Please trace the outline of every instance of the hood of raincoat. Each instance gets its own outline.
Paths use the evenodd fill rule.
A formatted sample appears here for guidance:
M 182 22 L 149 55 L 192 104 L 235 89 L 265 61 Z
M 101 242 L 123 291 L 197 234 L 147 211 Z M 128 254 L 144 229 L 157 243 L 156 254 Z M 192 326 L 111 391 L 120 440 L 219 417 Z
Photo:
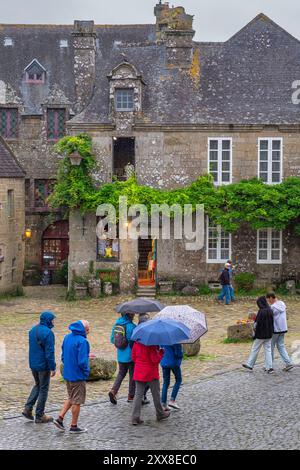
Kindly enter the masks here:
M 53 321 L 56 317 L 52 311 L 45 311 L 41 313 L 40 318 L 40 325 L 43 325 L 51 329 L 54 327 Z
M 86 331 L 84 326 L 82 322 L 81 321 L 77 321 L 69 325 L 69 329 L 74 335 L 78 335 L 86 337 Z

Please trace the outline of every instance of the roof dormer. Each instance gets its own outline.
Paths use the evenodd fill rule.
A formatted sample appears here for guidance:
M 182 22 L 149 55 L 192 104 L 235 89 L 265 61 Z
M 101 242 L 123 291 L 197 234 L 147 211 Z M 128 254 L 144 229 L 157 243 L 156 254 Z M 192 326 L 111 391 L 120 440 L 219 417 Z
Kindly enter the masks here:
M 24 69 L 25 75 L 25 79 L 26 83 L 40 84 L 45 82 L 46 70 L 40 63 L 37 59 L 33 59 L 28 66 Z

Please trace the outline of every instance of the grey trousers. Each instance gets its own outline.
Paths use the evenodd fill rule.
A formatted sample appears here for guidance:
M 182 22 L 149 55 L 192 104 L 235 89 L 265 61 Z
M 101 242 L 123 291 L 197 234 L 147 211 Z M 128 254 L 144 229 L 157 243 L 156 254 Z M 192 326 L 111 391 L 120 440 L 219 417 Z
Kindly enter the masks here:
M 158 379 L 148 382 L 143 382 L 137 381 L 135 382 L 136 386 L 135 395 L 133 405 L 132 420 L 136 420 L 140 419 L 142 403 L 143 398 L 146 386 L 149 386 L 153 399 L 154 405 L 156 410 L 156 414 L 157 418 L 161 418 L 165 413 L 162 407 L 160 396 L 160 383 Z

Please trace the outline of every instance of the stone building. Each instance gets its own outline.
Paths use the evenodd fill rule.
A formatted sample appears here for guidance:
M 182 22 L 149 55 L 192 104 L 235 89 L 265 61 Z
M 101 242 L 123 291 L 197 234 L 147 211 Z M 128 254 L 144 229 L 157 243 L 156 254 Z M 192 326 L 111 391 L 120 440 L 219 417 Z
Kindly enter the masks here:
M 176 188 L 187 184 L 210 171 L 218 185 L 258 176 L 268 184 L 276 184 L 289 175 L 300 176 L 300 122 L 299 107 L 292 102 L 293 83 L 300 78 L 299 41 L 262 13 L 231 38 L 222 43 L 194 42 L 193 18 L 181 7 L 171 8 L 168 3 L 155 5 L 155 23 L 147 25 L 96 25 L 91 21 L 75 21 L 74 26 L 34 25 L 0 25 L 0 62 L 11 65 L 0 69 L 0 94 L 1 132 L 26 170 L 26 225 L 33 231 L 26 253 L 27 274 L 32 281 L 32 272 L 47 268 L 54 271 L 69 254 L 69 273 L 86 274 L 91 263 L 99 269 L 119 269 L 122 290 L 131 290 L 139 280 L 143 282 L 150 252 L 155 253 L 156 282 L 171 279 L 179 283 L 202 283 L 216 281 L 221 265 L 231 257 L 241 270 L 254 272 L 260 282 L 278 281 L 290 278 L 299 279 L 300 244 L 291 227 L 282 233 L 268 228 L 256 232 L 245 226 L 238 233 L 226 234 L 221 227 L 212 227 L 207 219 L 205 248 L 197 252 L 186 252 L 183 241 L 140 240 L 135 242 L 112 241 L 108 247 L 96 238 L 96 214 L 83 217 L 74 212 L 67 222 L 59 212 L 51 212 L 47 206 L 47 196 L 51 189 L 60 157 L 53 150 L 54 143 L 65 133 L 72 135 L 85 132 L 91 135 L 100 171 L 97 177 L 100 184 L 111 180 L 113 176 L 124 180 L 128 163 L 134 167 L 139 183 L 159 188 Z
M 22 286 L 22 280 L 24 265 L 24 254 L 25 218 L 25 198 L 24 183 L 25 173 L 16 160 L 11 150 L 0 136 L 0 294 L 11 292 Z

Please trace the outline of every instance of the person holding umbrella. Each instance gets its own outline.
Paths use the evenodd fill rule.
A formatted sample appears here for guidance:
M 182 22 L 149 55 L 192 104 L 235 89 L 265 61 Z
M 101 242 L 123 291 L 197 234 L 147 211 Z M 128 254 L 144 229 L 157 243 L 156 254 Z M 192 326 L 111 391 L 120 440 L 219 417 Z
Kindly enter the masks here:
M 116 311 L 121 314 L 121 316 L 114 325 L 111 335 L 111 343 L 114 344 L 117 349 L 117 358 L 119 366 L 119 371 L 117 377 L 113 386 L 109 393 L 110 402 L 115 405 L 117 404 L 117 400 L 116 396 L 122 383 L 128 372 L 129 372 L 129 383 L 128 402 L 132 402 L 135 394 L 135 384 L 133 378 L 134 363 L 132 360 L 132 348 L 133 344 L 130 340 L 134 329 L 136 325 L 132 322 L 135 314 L 140 315 L 141 320 L 144 321 L 150 317 L 145 316 L 149 312 L 157 312 L 164 308 L 164 305 L 154 299 L 148 299 L 138 298 L 133 300 L 124 302 L 116 306 Z M 145 389 L 145 395 L 143 400 L 144 404 L 150 403 L 146 396 L 146 387 Z
M 176 398 L 178 394 L 182 381 L 182 377 L 181 366 L 183 355 L 183 349 L 181 344 L 177 344 L 169 346 L 163 346 L 165 353 L 161 361 L 161 365 L 163 373 L 162 402 L 163 407 L 166 411 L 170 411 L 170 407 L 179 410 L 180 408 L 176 402 Z M 168 389 L 170 385 L 170 381 L 171 371 L 175 378 L 175 383 L 172 390 L 171 397 L 168 407 L 167 403 L 167 397 Z
M 140 324 L 133 333 L 131 340 L 135 342 L 132 351 L 132 358 L 135 364 L 133 377 L 135 381 L 136 387 L 135 395 L 133 404 L 132 421 L 132 425 L 138 425 L 143 423 L 140 417 L 141 413 L 142 402 L 146 386 L 148 385 L 151 391 L 156 411 L 157 420 L 160 421 L 167 419 L 171 415 L 169 411 L 164 410 L 160 398 L 159 366 L 164 354 L 164 350 L 159 345 L 161 344 L 172 345 L 189 338 L 190 330 L 182 323 L 167 319 L 154 319 Z

